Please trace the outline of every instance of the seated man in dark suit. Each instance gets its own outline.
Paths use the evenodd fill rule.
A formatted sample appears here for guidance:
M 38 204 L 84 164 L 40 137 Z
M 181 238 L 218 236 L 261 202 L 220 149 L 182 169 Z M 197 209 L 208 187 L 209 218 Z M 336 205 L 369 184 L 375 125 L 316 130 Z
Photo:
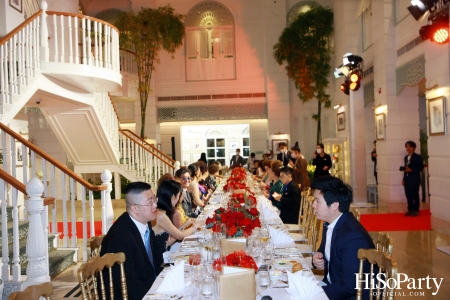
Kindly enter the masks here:
M 133 182 L 128 185 L 125 192 L 126 212 L 121 215 L 110 228 L 103 240 L 100 255 L 121 252 L 125 253 L 126 259 L 124 265 L 128 295 L 129 299 L 142 299 L 146 294 L 152 285 L 156 277 L 160 273 L 163 258 L 157 243 L 154 233 L 151 227 L 151 221 L 155 220 L 156 216 L 157 199 L 148 183 L 140 182 Z M 122 299 L 121 292 L 120 270 L 117 264 L 113 269 L 114 299 Z M 106 291 L 109 291 L 109 280 L 105 280 Z M 107 271 L 104 271 L 103 278 L 109 278 Z M 106 297 L 109 299 L 109 292 Z
M 299 213 L 300 205 L 300 190 L 297 183 L 292 180 L 293 170 L 289 167 L 285 167 L 281 169 L 279 177 L 284 186 L 283 193 L 282 195 L 272 195 L 275 200 L 281 202 L 280 213 L 280 217 L 283 223 L 290 224 L 298 224 Z
M 329 299 L 355 299 L 356 295 L 356 278 L 355 273 L 359 272 L 359 260 L 357 256 L 359 248 L 375 248 L 371 238 L 363 226 L 360 224 L 349 210 L 352 199 L 352 192 L 350 187 L 337 178 L 329 176 L 322 176 L 313 180 L 311 188 L 315 189 L 314 194 L 315 200 L 313 204 L 314 213 L 318 219 L 325 221 L 321 244 L 318 250 L 313 256 L 313 267 L 320 269 L 324 269 L 324 277 L 323 282 L 327 284 L 323 288 Z M 364 268 L 364 272 L 371 272 L 368 262 Z M 368 290 L 364 290 L 362 295 L 368 297 Z

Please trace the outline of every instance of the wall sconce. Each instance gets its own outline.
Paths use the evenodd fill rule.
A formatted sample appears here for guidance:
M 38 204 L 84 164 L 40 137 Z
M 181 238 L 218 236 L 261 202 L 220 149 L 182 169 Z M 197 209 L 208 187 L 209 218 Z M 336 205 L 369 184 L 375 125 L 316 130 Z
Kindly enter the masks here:
M 279 130 L 278 132 L 273 135 L 284 135 L 287 133 L 283 133 Z
M 381 103 L 378 104 L 373 106 L 373 107 L 370 109 L 374 111 L 375 110 L 382 105 L 381 104 Z
M 335 107 L 332 108 L 336 109 L 340 108 L 342 105 L 340 103 L 333 106 Z

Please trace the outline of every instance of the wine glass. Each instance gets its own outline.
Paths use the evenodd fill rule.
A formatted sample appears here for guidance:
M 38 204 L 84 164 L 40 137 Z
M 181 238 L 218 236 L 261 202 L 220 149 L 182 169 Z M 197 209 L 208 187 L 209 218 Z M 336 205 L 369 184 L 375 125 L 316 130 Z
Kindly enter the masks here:
M 206 277 L 202 282 L 200 287 L 201 295 L 206 298 L 209 298 L 213 296 L 214 294 L 214 282 L 212 278 L 210 277 Z
M 259 287 L 263 290 L 267 289 L 270 285 L 271 280 L 269 271 L 259 271 L 256 276 L 256 280 Z
M 196 283 L 200 283 L 206 276 L 206 270 L 204 265 L 200 264 L 199 265 L 195 265 L 191 267 L 191 275 L 194 280 Z

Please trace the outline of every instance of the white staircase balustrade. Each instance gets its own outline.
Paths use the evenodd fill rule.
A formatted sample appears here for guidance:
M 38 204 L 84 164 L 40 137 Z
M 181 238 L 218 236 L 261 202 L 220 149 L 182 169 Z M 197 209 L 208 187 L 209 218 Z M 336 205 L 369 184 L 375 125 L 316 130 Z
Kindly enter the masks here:
M 76 64 L 80 64 L 105 68 L 113 71 L 120 72 L 119 51 L 119 32 L 117 28 L 110 24 L 102 20 L 87 16 L 63 12 L 48 11 L 48 25 L 50 41 L 50 62 L 54 62 Z
M 107 189 L 101 192 L 105 194 L 102 198 L 102 234 L 106 234 L 111 227 L 114 221 L 114 214 L 111 200 L 112 182 L 111 184 L 112 177 L 112 173 L 108 170 L 104 170 L 101 175 L 102 185 L 107 187 Z
M 173 175 L 174 166 L 166 161 L 149 147 L 145 147 L 143 143 L 127 132 L 123 130 L 119 130 L 120 163 L 126 171 L 134 173 L 133 176 L 139 177 L 141 181 L 145 181 L 155 186 L 159 178 L 166 173 L 172 173 Z
M 111 189 L 106 183 L 111 181 L 111 176 L 103 178 L 103 185 L 97 186 L 91 184 L 38 148 L 0 122 L 0 135 L 3 148 L 3 170 L 22 183 L 26 183 L 30 177 L 41 177 L 44 183 L 44 197 L 52 197 L 56 199 L 51 212 L 50 224 L 52 234 L 58 235 L 57 210 L 62 212 L 63 217 L 62 224 L 64 234 L 60 247 L 65 248 L 76 248 L 79 234 L 76 228 L 76 222 L 82 218 L 83 239 L 82 243 L 83 253 L 83 261 L 87 261 L 88 257 L 87 252 L 88 239 L 95 235 L 95 218 L 94 214 L 95 208 L 94 192 L 101 192 L 101 207 L 109 207 L 108 218 L 102 218 L 102 222 L 112 223 L 113 217 L 110 193 Z M 4 201 L 1 207 L 13 204 L 13 218 L 18 220 L 19 206 L 23 204 L 17 201 L 17 193 L 5 191 Z M 81 185 L 81 199 L 76 199 L 77 185 Z M 77 210 L 76 200 L 81 200 L 82 211 Z M 86 206 L 87 196 L 89 200 L 89 210 Z M 7 200 L 12 198 L 12 204 Z M 89 224 L 90 234 L 87 233 Z M 22 172 L 15 171 L 21 168 Z
M 26 252 L 28 261 L 27 270 L 27 278 L 21 289 L 25 289 L 28 286 L 50 281 L 48 259 L 48 237 L 43 227 L 47 227 L 45 223 L 42 223 L 42 215 L 44 211 L 44 200 L 41 196 L 44 191 L 44 184 L 38 179 L 33 177 L 26 186 L 27 195 L 29 195 L 29 199 L 25 201 L 25 203 L 29 217 L 29 228 L 27 240 Z
M 135 59 L 135 53 L 129 50 L 123 49 L 119 49 L 120 63 L 120 71 L 128 73 L 137 75 L 137 65 Z
M 7 113 L 13 104 L 19 100 L 19 96 L 24 93 L 26 87 L 34 81 L 40 74 L 40 26 L 43 10 L 36 13 L 29 19 L 20 26 L 3 38 L 0 42 L 0 115 Z

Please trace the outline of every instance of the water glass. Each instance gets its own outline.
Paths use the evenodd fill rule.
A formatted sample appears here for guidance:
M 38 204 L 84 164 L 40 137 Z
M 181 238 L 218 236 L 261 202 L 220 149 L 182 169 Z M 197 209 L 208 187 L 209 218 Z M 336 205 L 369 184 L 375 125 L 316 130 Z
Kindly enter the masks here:
M 270 275 L 269 271 L 259 271 L 256 276 L 256 281 L 259 287 L 263 290 L 267 289 L 270 285 L 271 282 Z
M 200 288 L 201 295 L 206 298 L 209 298 L 214 296 L 214 280 L 210 277 L 206 277 L 202 282 Z
M 196 283 L 200 283 L 206 276 L 206 270 L 204 266 L 200 264 L 201 265 L 196 265 L 191 267 L 191 275 L 194 280 Z

